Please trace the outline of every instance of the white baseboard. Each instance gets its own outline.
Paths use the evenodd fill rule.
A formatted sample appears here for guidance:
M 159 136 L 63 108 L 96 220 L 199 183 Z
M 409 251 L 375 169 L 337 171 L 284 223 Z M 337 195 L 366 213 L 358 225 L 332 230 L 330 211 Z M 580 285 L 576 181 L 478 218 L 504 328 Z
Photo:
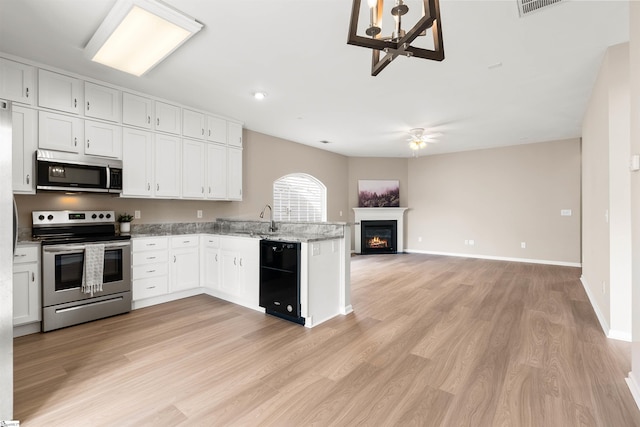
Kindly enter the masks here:
M 415 253 L 447 256 L 471 258 L 515 262 L 528 263 L 552 265 L 572 267 L 582 267 L 581 263 L 546 260 L 519 258 L 493 256 L 477 254 L 454 253 L 434 251 L 427 251 L 411 249 L 405 249 L 405 253 Z
M 633 371 L 630 371 L 628 376 L 625 380 L 638 407 L 640 410 L 640 386 L 636 380 L 634 374 L 633 376 Z
M 580 276 L 580 280 L 587 295 L 590 303 L 593 308 L 596 315 L 603 331 L 608 338 L 628 342 L 632 342 L 632 336 L 630 332 L 622 331 L 615 330 L 611 329 L 606 318 L 603 314 L 596 302 L 596 300 L 584 276 Z
M 354 311 L 352 305 L 348 305 L 342 308 L 340 313 L 343 315 L 346 315 Z

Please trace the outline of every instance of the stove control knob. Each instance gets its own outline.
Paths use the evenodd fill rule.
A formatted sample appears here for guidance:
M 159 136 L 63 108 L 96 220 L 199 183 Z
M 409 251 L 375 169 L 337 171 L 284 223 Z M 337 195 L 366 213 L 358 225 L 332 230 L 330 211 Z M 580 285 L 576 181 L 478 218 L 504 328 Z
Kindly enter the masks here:
M 92 213 L 92 219 L 96 219 L 97 217 L 98 216 L 94 213 L 93 215 Z
M 53 220 L 54 216 L 53 218 L 53 215 L 49 214 L 47 217 L 48 220 Z
M 100 213 L 102 214 L 99 214 L 99 218 L 101 219 L 104 218 L 104 214 Z
M 38 219 L 41 221 L 45 219 L 45 216 L 43 215 L 39 215 Z
M 109 219 L 111 218 L 111 214 L 106 214 L 106 218 Z

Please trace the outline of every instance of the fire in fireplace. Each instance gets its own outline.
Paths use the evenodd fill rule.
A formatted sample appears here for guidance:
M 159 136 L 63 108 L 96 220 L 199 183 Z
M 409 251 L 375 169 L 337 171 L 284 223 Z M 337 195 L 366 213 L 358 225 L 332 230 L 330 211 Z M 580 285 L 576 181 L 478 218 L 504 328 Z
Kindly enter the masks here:
M 361 221 L 361 254 L 390 253 L 397 253 L 397 220 L 369 220 L 367 221 Z

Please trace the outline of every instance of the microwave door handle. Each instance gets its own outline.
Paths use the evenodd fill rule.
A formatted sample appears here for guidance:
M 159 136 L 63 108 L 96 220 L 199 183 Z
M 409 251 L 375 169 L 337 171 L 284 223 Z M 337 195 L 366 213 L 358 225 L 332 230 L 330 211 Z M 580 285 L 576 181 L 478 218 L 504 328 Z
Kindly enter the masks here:
M 111 188 L 111 173 L 110 168 L 107 164 L 106 171 L 106 188 L 109 189 Z

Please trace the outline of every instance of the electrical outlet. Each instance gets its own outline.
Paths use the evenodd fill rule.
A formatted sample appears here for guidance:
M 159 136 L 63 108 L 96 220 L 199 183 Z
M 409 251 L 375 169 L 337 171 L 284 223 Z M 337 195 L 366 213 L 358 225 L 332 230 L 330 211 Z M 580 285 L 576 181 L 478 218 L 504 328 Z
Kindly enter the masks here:
M 524 249 L 526 248 L 526 242 L 521 242 L 521 248 Z
M 339 216 L 342 217 L 343 215 L 343 211 L 341 211 L 343 210 L 339 211 Z
M 139 210 L 135 210 L 134 213 L 134 219 L 140 219 L 141 217 L 141 211 Z
M 313 243 L 312 246 L 312 256 L 319 256 L 321 252 L 320 249 L 320 244 L 318 243 Z
M 572 210 L 570 209 L 562 209 L 561 212 L 561 216 L 572 216 Z
M 469 240 L 469 244 L 470 246 L 474 246 L 475 245 L 475 241 L 473 240 Z
M 201 210 L 197 210 L 197 218 L 202 218 L 203 216 L 203 211 Z

